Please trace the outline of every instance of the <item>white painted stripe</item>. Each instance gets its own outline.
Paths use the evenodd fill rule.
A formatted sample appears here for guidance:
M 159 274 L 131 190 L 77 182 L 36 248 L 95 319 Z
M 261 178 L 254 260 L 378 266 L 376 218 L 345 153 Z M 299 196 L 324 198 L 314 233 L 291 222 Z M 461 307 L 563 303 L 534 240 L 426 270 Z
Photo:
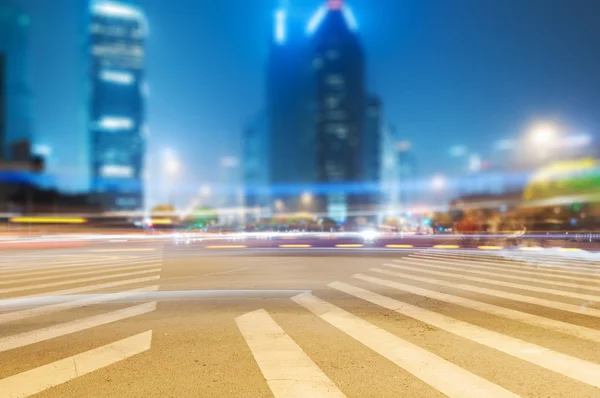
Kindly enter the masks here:
M 579 338 L 600 343 L 600 330 L 593 329 L 532 314 L 511 309 L 499 306 L 439 292 L 401 283 L 359 274 L 355 274 L 354 278 L 418 295 L 432 299 L 449 303 L 524 323 L 549 330 L 566 334 Z
M 495 259 L 491 256 L 482 260 L 488 264 L 492 264 L 508 268 L 521 269 L 527 269 L 542 270 L 557 273 L 590 276 L 596 276 L 600 275 L 600 270 L 596 271 L 585 268 L 570 266 L 561 267 L 559 266 L 541 263 L 536 265 L 529 263 L 520 262 L 517 260 L 509 260 Z M 424 257 L 428 258 L 445 259 L 451 258 L 460 259 L 464 261 L 475 261 L 476 259 L 472 258 L 449 256 L 451 255 L 443 255 L 439 256 L 431 254 L 412 255 L 411 257 L 420 258 Z
M 559 275 L 544 272 L 545 270 L 537 268 L 531 271 L 523 270 L 523 268 L 518 266 L 499 266 L 489 265 L 487 261 L 484 263 L 467 260 L 468 261 L 463 260 L 449 259 L 452 260 L 452 264 L 459 264 L 466 267 L 490 271 L 500 271 L 524 275 L 532 275 L 540 277 L 552 278 L 595 283 L 600 283 L 600 279 L 598 277 L 594 278 L 585 278 L 573 276 Z M 448 259 L 432 259 L 424 257 L 417 258 L 421 261 L 431 262 L 437 264 L 449 264 Z M 393 260 L 396 262 L 402 262 L 402 260 Z M 417 257 L 411 257 L 412 260 Z M 502 274 L 507 276 L 510 274 Z
M 25 398 L 97 370 L 111 365 L 151 349 L 152 330 L 143 333 L 94 349 L 9 377 L 0 380 L 0 390 L 5 397 L 18 398 Z
M 47 327 L 40 329 L 0 338 L 0 352 L 3 352 L 36 343 L 59 337 L 128 318 L 154 311 L 156 308 L 156 302 L 151 302 L 106 313 Z
M 261 309 L 236 318 L 235 321 L 250 349 L 274 396 L 282 397 L 346 397 L 336 386 L 306 354 L 265 311 Z
M 70 265 L 46 266 L 36 267 L 30 268 L 16 267 L 6 270 L 0 270 L 0 278 L 11 278 L 17 276 L 49 274 L 59 272 L 65 272 L 73 270 L 99 269 L 104 268 L 116 267 L 130 265 L 155 264 L 161 264 L 162 260 L 158 259 L 154 260 L 141 260 L 125 260 L 98 262 L 97 264 L 87 264 L 75 263 Z
M 490 330 L 416 306 L 347 284 L 337 282 L 329 285 L 346 293 L 441 329 L 458 336 L 491 348 L 587 384 L 600 388 L 600 365 L 561 353 L 550 349 Z
M 505 278 L 554 286 L 558 286 L 578 289 L 582 289 L 600 292 L 600 286 L 585 285 L 574 283 L 554 281 L 544 280 L 539 278 L 535 278 L 512 275 L 503 273 L 484 271 L 465 269 L 465 267 L 474 267 L 466 264 L 458 264 L 453 261 L 445 261 L 449 266 L 431 262 L 427 260 L 406 259 L 403 261 L 393 260 L 395 261 L 436 269 L 457 272 L 462 272 L 470 274 Z
M 517 397 L 517 395 L 470 372 L 444 359 L 374 325 L 308 293 L 304 293 L 291 299 L 309 310 L 324 320 L 431 386 L 450 397 Z
M 65 279 L 64 281 L 41 284 L 24 286 L 2 289 L 0 289 L 0 294 L 10 293 L 22 291 L 27 290 L 31 290 L 43 288 L 87 282 L 124 277 L 160 272 L 162 270 L 159 268 L 154 268 L 148 270 L 124 273 L 115 274 L 95 277 L 88 278 L 70 279 Z
M 161 276 L 157 275 L 148 277 L 130 279 L 100 284 L 90 285 L 79 287 L 47 292 L 24 296 L 19 296 L 18 298 L 4 299 L 0 300 L 0 311 L 6 306 L 11 306 L 15 302 L 34 297 L 47 297 L 72 294 L 97 290 L 121 286 L 131 284 L 158 280 Z
M 508 292 L 459 283 L 436 279 L 418 276 L 401 272 L 397 272 L 374 268 L 368 270 L 382 274 L 399 277 L 412 280 L 449 287 L 461 289 L 467 291 L 479 293 L 502 298 L 517 301 L 533 304 L 583 315 L 593 316 L 600 318 L 600 310 L 598 309 L 587 307 L 584 305 L 580 306 L 529 296 Z
M 58 304 L 48 305 L 4 314 L 0 314 L 0 324 L 33 317 L 42 315 L 46 315 L 64 310 L 83 307 L 84 306 L 122 299 L 132 296 L 140 292 L 153 292 L 157 291 L 159 287 L 158 285 L 135 289 L 122 292 L 102 295 L 95 295 L 91 297 L 79 300 L 63 302 Z
M 116 272 L 129 271 L 143 269 L 147 268 L 156 267 L 156 264 L 145 264 L 147 265 L 125 266 L 121 268 L 111 269 L 104 269 L 89 271 L 58 274 L 49 275 L 45 276 L 39 276 L 33 277 L 21 278 L 17 276 L 8 281 L 0 281 L 0 286 L 13 285 L 22 283 L 35 282 L 40 281 L 74 277 L 83 276 L 95 275 L 110 272 Z
M 476 282 L 491 284 L 498 286 L 520 289 L 535 292 L 565 297 L 574 298 L 591 301 L 600 301 L 600 296 L 596 295 L 570 292 L 560 290 L 513 283 L 500 281 L 491 279 L 467 276 L 448 272 L 426 270 L 421 267 L 417 268 L 414 266 L 401 266 L 401 265 L 385 263 L 384 266 L 400 269 L 419 272 L 441 276 L 451 277 Z
M 57 263 L 58 265 L 49 266 L 45 264 L 40 266 L 32 267 L 15 266 L 1 270 L 0 271 L 0 276 L 13 276 L 9 274 L 27 274 L 29 275 L 56 272 L 60 272 L 64 269 L 72 269 L 101 268 L 122 265 L 131 265 L 153 263 L 158 263 L 162 262 L 162 258 L 150 259 L 140 259 L 124 259 L 100 261 L 93 263 L 86 263 L 76 262 L 68 264 L 61 263 Z

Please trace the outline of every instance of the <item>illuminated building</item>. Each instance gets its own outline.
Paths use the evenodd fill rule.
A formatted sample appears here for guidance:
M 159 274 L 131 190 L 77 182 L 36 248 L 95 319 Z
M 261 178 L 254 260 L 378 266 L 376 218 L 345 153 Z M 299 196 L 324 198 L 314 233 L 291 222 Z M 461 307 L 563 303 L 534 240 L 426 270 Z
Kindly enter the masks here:
M 269 147 L 267 121 L 266 112 L 260 112 L 248 125 L 244 131 L 243 137 L 243 173 L 244 195 L 244 204 L 247 208 L 260 209 L 270 206 L 268 187 L 270 166 L 269 168 Z
M 32 139 L 32 127 L 31 108 L 32 92 L 30 78 L 28 35 L 30 23 L 29 17 L 15 8 L 4 5 L 0 5 L 0 107 L 0 159 L 10 159 L 10 147 L 14 142 Z
M 364 55 L 356 32 L 357 26 L 356 21 L 349 7 L 340 0 L 331 0 L 322 5 L 308 23 L 306 30 L 310 36 L 311 56 L 314 89 L 313 96 L 313 118 L 315 126 L 317 178 L 319 183 L 336 186 L 363 181 L 372 168 L 364 163 L 371 155 L 367 157 L 365 153 L 365 112 L 367 103 L 365 89 Z M 341 190 L 337 192 L 330 191 L 320 199 L 322 210 L 327 212 L 329 216 L 339 221 L 344 220 L 349 212 L 363 208 L 365 204 L 364 192 L 351 192 Z M 377 144 L 372 149 L 377 150 Z
M 144 43 L 147 33 L 147 23 L 144 15 L 138 8 L 120 3 L 107 1 L 92 1 L 89 40 L 90 65 L 89 70 L 89 125 L 91 144 L 91 190 L 103 199 L 104 205 L 112 209 L 140 209 L 143 205 L 143 179 L 145 146 L 144 101 L 145 93 L 144 66 Z
M 312 89 L 309 48 L 303 22 L 287 8 L 282 8 L 275 12 L 273 38 L 271 42 L 267 74 L 267 125 L 266 132 L 270 145 L 267 151 L 270 160 L 269 171 L 269 184 L 272 190 L 273 200 L 279 200 L 285 203 L 287 208 L 295 208 L 303 191 L 302 186 L 316 181 L 314 141 L 314 128 L 311 118 L 311 97 Z

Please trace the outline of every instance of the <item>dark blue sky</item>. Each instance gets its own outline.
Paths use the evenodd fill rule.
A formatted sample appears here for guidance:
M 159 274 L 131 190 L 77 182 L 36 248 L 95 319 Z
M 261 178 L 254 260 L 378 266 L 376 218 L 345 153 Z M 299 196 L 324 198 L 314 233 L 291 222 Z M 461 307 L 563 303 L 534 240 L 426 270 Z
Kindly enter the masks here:
M 353 0 L 348 2 L 355 12 L 367 57 L 368 87 L 383 99 L 386 120 L 396 125 L 401 137 L 413 141 L 422 176 L 459 167 L 459 160 L 448 157 L 449 146 L 461 143 L 480 153 L 486 153 L 497 139 L 521 135 L 529 123 L 537 119 L 558 118 L 575 132 L 589 133 L 600 138 L 600 0 Z M 239 154 L 241 133 L 245 124 L 264 104 L 264 69 L 276 0 L 138 0 L 147 13 L 150 25 L 147 68 L 150 91 L 148 113 L 151 151 L 167 146 L 178 152 L 185 167 L 183 180 L 195 188 L 202 182 L 220 179 L 215 165 L 221 156 Z M 32 17 L 31 42 L 36 124 L 40 141 L 54 146 L 60 169 L 82 176 L 85 164 L 81 84 L 82 46 L 81 23 L 85 0 L 19 0 Z M 320 5 L 320 0 L 289 0 L 289 4 L 308 15 Z M 84 179 L 68 178 L 76 187 Z

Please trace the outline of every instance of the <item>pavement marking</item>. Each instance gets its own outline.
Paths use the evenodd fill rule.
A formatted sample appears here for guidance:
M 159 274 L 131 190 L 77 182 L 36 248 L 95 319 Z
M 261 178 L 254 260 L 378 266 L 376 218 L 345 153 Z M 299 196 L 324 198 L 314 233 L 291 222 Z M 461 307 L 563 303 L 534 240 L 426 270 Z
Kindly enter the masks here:
M 247 246 L 245 245 L 213 245 L 209 246 L 204 246 L 204 248 L 209 249 L 238 249 L 247 248 Z
M 89 252 L 103 253 L 120 252 L 145 252 L 156 251 L 156 248 L 120 248 L 118 249 L 96 249 L 86 250 Z
M 580 281 L 600 284 L 600 280 L 598 277 L 594 278 L 585 278 L 567 275 L 548 274 L 542 270 L 534 270 L 534 268 L 530 271 L 524 270 L 518 266 L 504 266 L 498 265 L 498 266 L 486 264 L 469 260 L 445 259 L 433 259 L 422 257 L 408 257 L 411 259 L 416 259 L 423 262 L 430 262 L 436 264 L 449 264 L 449 260 L 458 266 L 490 271 L 500 271 L 526 275 L 533 275 L 540 277 L 563 279 L 574 281 Z M 503 274 L 504 276 L 508 277 L 512 274 Z M 402 262 L 402 260 L 393 260 L 396 262 Z M 588 285 L 580 285 L 584 287 Z
M 278 247 L 283 248 L 309 248 L 313 246 L 309 244 L 281 244 L 283 245 L 278 245 Z
M 440 276 L 458 278 L 469 281 L 484 283 L 500 286 L 525 290 L 540 293 L 579 299 L 591 301 L 596 301 L 600 302 L 600 295 L 577 293 L 555 289 L 545 288 L 521 284 L 501 281 L 493 279 L 475 277 L 457 274 L 449 272 L 435 271 L 421 268 L 425 266 L 434 267 L 430 265 L 421 265 L 418 269 L 414 266 L 403 266 L 395 264 L 390 264 L 386 263 L 382 266 L 430 274 Z
M 115 293 L 101 294 L 79 300 L 69 301 L 56 304 L 32 308 L 23 310 L 0 314 L 0 324 L 9 322 L 57 312 L 69 309 L 78 308 L 89 305 L 97 304 L 115 300 L 123 299 L 135 295 L 140 292 L 153 292 L 158 291 L 159 287 L 157 284 L 153 286 L 146 287 Z
M 335 247 L 342 248 L 355 248 L 364 247 L 364 244 L 336 244 Z
M 409 285 L 384 279 L 376 278 L 361 274 L 354 274 L 353 278 L 407 292 L 417 295 L 453 304 L 509 319 L 546 329 L 570 335 L 579 338 L 600 343 L 600 330 L 593 329 L 532 314 L 474 300 Z M 337 287 L 329 285 L 331 287 Z
M 308 293 L 292 297 L 293 301 L 306 308 L 319 317 L 405 370 L 449 397 L 463 398 L 468 396 L 481 397 L 517 397 L 519 396 L 466 370 L 434 354 L 341 309 Z
M 160 272 L 162 268 L 153 268 L 147 270 L 101 276 L 96 277 L 73 279 L 67 279 L 63 281 L 33 285 L 22 286 L 10 288 L 0 289 L 0 294 L 17 292 L 27 290 L 33 290 L 43 288 L 50 287 L 95 281 L 107 279 L 112 279 L 122 277 L 127 277 L 137 275 Z
M 500 250 L 505 249 L 501 246 L 490 246 L 485 245 L 481 246 L 478 246 L 478 249 L 485 250 Z
M 147 351 L 151 348 L 152 330 L 145 332 L 57 361 L 4 379 L 0 380 L 0 390 L 4 396 L 14 398 L 25 398 L 92 372 L 129 358 L 140 353 Z
M 12 285 L 21 283 L 32 282 L 56 279 L 60 278 L 80 276 L 86 276 L 111 272 L 111 270 L 102 269 L 98 270 L 89 271 L 81 272 L 76 272 L 65 274 L 57 274 L 42 276 L 30 277 L 22 278 L 22 275 L 11 276 L 11 280 L 5 281 L 0 281 L 0 286 Z M 148 265 L 125 266 L 121 268 L 116 269 L 113 271 L 128 271 L 148 268 L 152 267 L 156 267 L 156 264 L 146 264 Z
M 388 244 L 384 246 L 387 248 L 411 248 L 415 247 L 413 245 L 405 244 Z
M 449 259 L 454 259 L 467 262 L 476 262 L 481 265 L 484 265 L 478 261 L 485 261 L 486 265 L 494 265 L 502 268 L 519 269 L 527 269 L 557 273 L 590 276 L 600 276 L 599 272 L 592 269 L 573 266 L 560 266 L 544 264 L 545 265 L 534 265 L 529 263 L 519 264 L 520 260 L 505 260 L 489 258 L 484 258 L 480 259 L 474 258 L 466 258 L 463 254 L 462 256 L 442 255 L 429 254 L 418 254 L 411 255 L 408 257 L 415 258 L 433 259 L 446 261 Z
M 3 352 L 36 343 L 63 336 L 84 330 L 151 312 L 156 309 L 156 302 L 150 302 L 98 315 L 88 317 L 55 325 L 40 329 L 0 338 L 0 352 Z
M 375 272 L 386 275 L 399 277 L 416 281 L 434 284 L 449 287 L 461 289 L 467 291 L 484 294 L 511 300 L 528 303 L 565 311 L 581 315 L 586 315 L 600 318 L 600 310 L 598 309 L 564 303 L 536 297 L 507 292 L 488 288 L 484 288 L 465 284 L 418 276 L 400 272 L 389 271 L 383 269 L 373 268 L 368 271 Z
M 7 274 L 19 273 L 24 275 L 27 274 L 38 274 L 56 272 L 61 272 L 62 269 L 75 268 L 104 268 L 112 266 L 127 265 L 158 263 L 162 263 L 162 258 L 156 258 L 151 258 L 121 259 L 117 260 L 103 261 L 101 260 L 93 263 L 89 262 L 85 263 L 79 262 L 74 262 L 67 264 L 58 262 L 57 265 L 48 265 L 46 264 L 33 267 L 13 266 L 14 267 L 0 269 L 0 276 L 12 276 Z
M 418 264 L 422 267 L 427 267 L 436 269 L 462 272 L 471 274 L 488 276 L 512 279 L 548 285 L 595 291 L 600 292 L 600 286 L 585 285 L 574 283 L 545 280 L 535 278 L 512 275 L 505 274 L 505 273 L 475 270 L 460 268 L 463 267 L 470 267 L 476 268 L 478 267 L 464 264 L 456 264 L 451 261 L 446 263 L 451 265 L 449 266 L 428 263 L 427 260 L 406 259 L 404 262 L 412 264 Z M 393 261 L 400 262 L 397 259 Z M 596 280 L 596 282 L 600 282 L 600 280 Z
M 47 297 L 72 294 L 91 291 L 137 283 L 159 280 L 161 275 L 157 275 L 155 276 L 137 278 L 99 284 L 83 286 L 81 287 L 65 289 L 55 291 L 47 292 L 7 299 L 0 299 L 0 310 L 3 310 L 6 306 L 13 305 L 20 302 L 27 301 L 32 298 L 39 297 Z
M 445 244 L 442 244 L 438 245 L 434 245 L 433 248 L 440 249 L 457 249 L 461 247 L 458 245 L 451 245 Z
M 336 282 L 333 287 L 351 295 L 438 328 L 461 337 L 523 360 L 581 382 L 600 388 L 600 365 L 578 358 L 574 357 L 531 343 L 481 327 L 398 300 L 347 284 Z
M 346 397 L 317 365 L 309 357 L 285 332 L 268 314 L 263 308 L 235 318 L 236 323 L 251 351 L 274 396 L 279 397 Z

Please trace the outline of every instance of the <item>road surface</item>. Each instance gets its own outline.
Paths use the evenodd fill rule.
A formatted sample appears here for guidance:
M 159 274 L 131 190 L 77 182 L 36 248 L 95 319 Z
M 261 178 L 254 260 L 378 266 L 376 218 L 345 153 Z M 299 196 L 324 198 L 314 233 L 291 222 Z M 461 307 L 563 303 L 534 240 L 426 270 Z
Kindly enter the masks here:
M 444 250 L 372 250 L 358 247 L 263 249 L 124 243 L 49 250 L 3 251 L 0 260 L 0 397 L 200 397 L 588 397 L 600 397 L 600 260 L 527 252 Z

